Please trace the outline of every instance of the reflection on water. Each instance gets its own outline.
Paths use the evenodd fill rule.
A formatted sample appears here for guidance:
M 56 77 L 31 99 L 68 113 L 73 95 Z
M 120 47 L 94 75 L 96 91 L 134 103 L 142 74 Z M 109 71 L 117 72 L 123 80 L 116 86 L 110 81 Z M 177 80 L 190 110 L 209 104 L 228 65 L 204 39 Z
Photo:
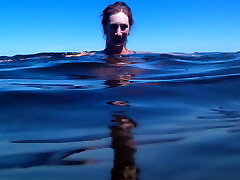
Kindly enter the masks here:
M 104 84 L 109 87 L 113 87 L 124 86 L 129 86 L 131 83 L 130 79 L 131 80 L 133 76 L 131 75 L 124 75 L 120 76 L 119 74 L 119 79 L 111 80 L 106 80 Z
M 113 115 L 114 119 L 112 121 L 117 123 L 117 125 L 113 126 L 110 127 L 111 131 L 112 141 L 112 147 L 114 151 L 114 160 L 112 172 L 112 180 L 122 180 L 126 179 L 137 180 L 139 175 L 139 168 L 137 168 L 135 161 L 135 157 L 134 157 L 136 150 L 136 143 L 133 137 L 132 130 L 132 129 L 136 127 L 137 124 L 131 119 L 124 115 L 119 114 L 117 115 Z
M 132 81 L 135 76 L 135 74 L 137 74 L 141 73 L 141 71 L 137 69 L 131 68 L 133 69 L 123 70 L 120 69 L 121 67 L 126 68 L 127 65 L 130 65 L 135 63 L 133 58 L 127 56 L 119 57 L 109 56 L 104 59 L 104 61 L 108 64 L 112 66 L 119 67 L 119 71 L 113 71 L 109 79 L 108 79 L 103 83 L 108 87 L 110 87 L 127 86 L 131 85 L 134 81 Z M 103 74 L 107 72 L 108 70 L 103 69 Z
M 136 165 L 134 156 L 136 151 L 136 147 L 137 145 L 133 137 L 132 130 L 137 127 L 137 123 L 132 119 L 123 114 L 119 114 L 119 111 L 113 115 L 113 120 L 111 121 L 115 123 L 115 125 L 110 127 L 111 130 L 112 144 L 111 146 L 114 151 L 114 161 L 112 171 L 111 170 L 112 175 L 111 180 L 139 180 L 139 169 Z M 131 84 L 130 80 L 136 75 L 131 72 L 131 74 L 118 74 L 115 79 L 110 79 L 105 81 L 105 85 L 109 87 L 128 86 Z M 125 66 L 129 64 L 133 63 L 130 58 L 126 57 L 115 58 L 113 57 L 106 57 L 106 63 L 111 64 L 118 66 Z M 130 103 L 126 101 L 114 101 L 112 102 L 108 102 L 107 104 L 118 106 L 130 106 Z
M 72 180 L 118 179 L 185 180 L 203 179 L 220 180 L 240 180 L 239 168 L 240 164 L 240 124 L 240 96 L 238 86 L 240 86 L 240 52 L 237 53 L 200 53 L 188 55 L 184 54 L 173 55 L 167 54 L 140 54 L 121 56 L 75 56 L 70 53 L 47 53 L 32 55 L 9 57 L 0 57 L 0 123 L 0 179 L 7 180 L 32 180 L 33 176 L 37 180 L 47 179 Z

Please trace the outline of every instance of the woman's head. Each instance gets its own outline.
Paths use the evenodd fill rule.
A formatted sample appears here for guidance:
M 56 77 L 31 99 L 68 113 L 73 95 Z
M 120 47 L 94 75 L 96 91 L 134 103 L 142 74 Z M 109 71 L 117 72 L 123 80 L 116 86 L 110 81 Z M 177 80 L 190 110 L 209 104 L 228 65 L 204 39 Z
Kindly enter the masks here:
M 122 2 L 118 1 L 120 2 L 115 2 L 115 3 L 110 5 L 104 9 L 102 16 L 103 16 L 102 21 L 103 28 L 104 30 L 104 34 L 106 34 L 105 29 L 105 28 L 108 23 L 110 16 L 116 14 L 120 12 L 122 12 L 128 17 L 129 23 L 130 28 L 131 28 L 134 22 L 132 15 L 132 12 L 130 8 L 126 3 Z
M 116 3 L 110 5 L 106 8 L 104 10 L 102 16 L 103 16 L 102 23 L 104 31 L 105 36 L 106 34 L 107 39 L 107 43 L 108 47 L 115 48 L 125 47 L 127 41 L 127 37 L 130 33 L 130 30 L 133 24 L 133 19 L 131 9 L 123 2 L 114 2 Z

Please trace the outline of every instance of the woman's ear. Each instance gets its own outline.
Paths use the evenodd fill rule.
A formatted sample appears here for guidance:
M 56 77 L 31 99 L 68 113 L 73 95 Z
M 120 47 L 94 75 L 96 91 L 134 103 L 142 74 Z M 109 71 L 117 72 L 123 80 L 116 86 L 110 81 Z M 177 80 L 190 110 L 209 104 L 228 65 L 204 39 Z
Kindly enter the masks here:
M 129 28 L 128 35 L 129 37 L 131 30 L 131 28 Z

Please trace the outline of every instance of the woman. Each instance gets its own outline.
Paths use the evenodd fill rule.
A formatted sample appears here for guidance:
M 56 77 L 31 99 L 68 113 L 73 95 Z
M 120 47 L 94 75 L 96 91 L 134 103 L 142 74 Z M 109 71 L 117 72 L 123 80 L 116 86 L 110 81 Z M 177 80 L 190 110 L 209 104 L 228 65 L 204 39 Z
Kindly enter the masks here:
M 133 19 L 131 9 L 123 2 L 114 2 L 116 3 L 110 5 L 106 8 L 104 10 L 102 16 L 103 16 L 102 20 L 102 24 L 104 32 L 106 36 L 106 46 L 103 52 L 108 55 L 117 54 L 123 55 L 124 54 L 133 54 L 134 52 L 126 48 L 127 41 L 127 37 L 129 36 L 131 28 L 134 22 Z
M 130 35 L 130 31 L 132 26 L 134 22 L 132 15 L 132 12 L 130 8 L 126 3 L 122 2 L 114 2 L 116 3 L 110 5 L 103 10 L 102 19 L 102 24 L 104 32 L 106 36 L 106 46 L 104 50 L 102 51 L 83 52 L 79 53 L 66 53 L 66 57 L 79 56 L 92 55 L 96 54 L 117 55 L 132 54 L 137 52 L 135 52 L 126 48 L 127 41 L 127 37 Z

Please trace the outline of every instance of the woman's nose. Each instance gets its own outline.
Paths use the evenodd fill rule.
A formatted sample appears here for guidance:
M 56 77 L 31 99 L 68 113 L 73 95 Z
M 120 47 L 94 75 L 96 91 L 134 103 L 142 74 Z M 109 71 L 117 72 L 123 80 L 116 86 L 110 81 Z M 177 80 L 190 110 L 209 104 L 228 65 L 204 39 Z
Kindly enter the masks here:
M 115 35 L 122 36 L 122 33 L 120 25 L 117 29 L 116 33 L 115 34 Z

